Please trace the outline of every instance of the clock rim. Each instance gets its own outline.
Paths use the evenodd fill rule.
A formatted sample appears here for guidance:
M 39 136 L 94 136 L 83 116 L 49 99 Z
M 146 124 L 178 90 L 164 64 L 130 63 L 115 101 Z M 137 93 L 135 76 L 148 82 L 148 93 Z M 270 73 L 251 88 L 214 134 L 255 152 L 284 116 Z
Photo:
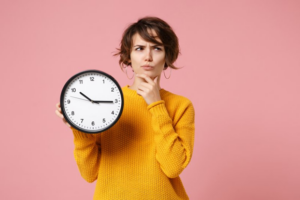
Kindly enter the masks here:
M 99 70 L 93 69 L 89 69 L 91 70 L 85 70 L 77 73 L 70 78 L 68 80 L 65 84 L 61 92 L 60 99 L 61 110 L 64 117 L 67 122 L 74 128 L 79 131 L 90 134 L 95 134 L 103 132 L 109 129 L 116 124 L 116 123 L 120 118 L 123 112 L 124 102 L 123 92 L 122 89 L 117 81 L 110 75 L 105 72 Z M 70 120 L 69 120 L 65 111 L 64 103 L 63 101 L 65 92 L 69 83 L 77 77 L 85 73 L 99 73 L 104 75 L 111 79 L 117 86 L 120 92 L 122 101 L 120 111 L 115 121 L 110 125 L 104 129 L 100 131 L 96 130 L 98 131 L 87 130 L 83 128 L 79 127 L 76 125 Z

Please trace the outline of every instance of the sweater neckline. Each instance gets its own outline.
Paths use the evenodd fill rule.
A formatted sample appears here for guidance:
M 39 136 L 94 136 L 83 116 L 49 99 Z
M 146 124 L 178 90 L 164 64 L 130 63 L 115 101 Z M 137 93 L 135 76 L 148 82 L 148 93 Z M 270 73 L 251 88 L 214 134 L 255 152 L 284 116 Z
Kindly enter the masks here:
M 126 92 L 128 94 L 131 96 L 135 97 L 139 97 L 143 98 L 143 97 L 137 94 L 136 90 L 131 89 L 130 90 L 129 85 L 125 85 L 123 88 Z M 166 89 L 165 91 L 162 87 L 159 91 L 162 98 L 162 96 L 166 93 Z

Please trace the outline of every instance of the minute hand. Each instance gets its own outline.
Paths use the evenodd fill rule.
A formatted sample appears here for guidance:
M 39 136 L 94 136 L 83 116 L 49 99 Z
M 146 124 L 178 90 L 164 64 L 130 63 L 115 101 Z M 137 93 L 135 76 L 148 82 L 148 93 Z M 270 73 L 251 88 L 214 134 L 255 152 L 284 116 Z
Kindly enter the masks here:
M 113 103 L 113 101 L 94 101 L 92 102 L 99 103 Z

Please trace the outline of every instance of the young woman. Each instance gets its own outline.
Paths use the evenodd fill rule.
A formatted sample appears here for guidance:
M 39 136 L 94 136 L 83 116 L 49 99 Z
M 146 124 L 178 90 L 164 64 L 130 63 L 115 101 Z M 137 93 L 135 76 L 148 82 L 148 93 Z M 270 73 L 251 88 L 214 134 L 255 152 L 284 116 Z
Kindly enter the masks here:
M 194 141 L 194 107 L 190 100 L 185 97 L 175 94 L 161 88 L 160 83 L 161 74 L 168 68 L 177 69 L 173 64 L 177 59 L 179 52 L 178 39 L 170 26 L 164 21 L 155 17 L 145 17 L 130 25 L 124 32 L 120 46 L 115 56 L 120 55 L 119 63 L 123 71 L 124 65 L 127 77 L 128 67 L 133 73 L 134 81 L 132 85 L 122 87 L 124 98 L 124 106 L 122 116 L 116 124 L 106 131 L 98 134 L 86 134 L 71 127 L 74 135 L 74 143 L 75 147 L 74 154 L 81 175 L 88 182 L 97 181 L 94 195 L 94 199 L 109 200 L 122 200 L 126 199 L 133 200 L 147 199 L 156 200 L 175 200 L 189 199 L 179 176 L 189 163 L 192 156 Z M 56 113 L 69 126 L 61 113 L 60 105 L 58 102 Z

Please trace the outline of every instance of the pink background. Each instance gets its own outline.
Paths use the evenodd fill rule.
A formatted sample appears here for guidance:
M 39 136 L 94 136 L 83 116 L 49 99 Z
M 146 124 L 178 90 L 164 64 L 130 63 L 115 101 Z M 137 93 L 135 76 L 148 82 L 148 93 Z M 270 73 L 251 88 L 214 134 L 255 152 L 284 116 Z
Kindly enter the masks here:
M 112 56 L 119 44 L 123 31 L 129 24 L 146 15 L 157 16 L 167 21 L 174 29 L 179 38 L 182 53 L 176 64 L 184 69 L 173 71 L 170 80 L 162 79 L 162 87 L 174 93 L 188 97 L 194 104 L 196 112 L 196 132 L 194 153 L 191 163 L 180 176 L 191 200 L 300 200 L 300 68 L 300 1 L 290 0 L 225 1 L 221 0 L 209 1 L 163 1 L 159 0 L 147 1 L 128 0 L 124 1 L 18 1 L 0 0 L 0 38 L 1 94 L 0 185 L 0 199 L 61 200 L 70 199 L 75 200 L 92 199 L 95 183 L 87 183 L 81 178 L 73 156 L 73 135 L 55 114 L 55 105 L 59 100 L 61 90 L 67 79 L 77 72 L 89 69 L 97 69 L 102 70 L 114 76 L 122 86 L 132 83 L 118 67 L 118 58 Z

